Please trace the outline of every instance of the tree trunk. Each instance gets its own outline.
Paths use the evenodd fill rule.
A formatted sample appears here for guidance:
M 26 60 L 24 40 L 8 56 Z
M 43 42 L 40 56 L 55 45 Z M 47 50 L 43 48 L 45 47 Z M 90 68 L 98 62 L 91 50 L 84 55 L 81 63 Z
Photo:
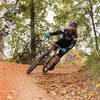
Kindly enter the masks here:
M 94 20 L 93 8 L 91 0 L 88 0 L 90 5 L 90 11 L 91 9 L 90 15 L 92 22 L 93 29 L 95 37 L 95 42 L 97 52 L 98 50 L 98 40 L 97 36 L 96 29 L 95 25 Z
M 31 32 L 31 45 L 30 43 L 31 49 L 31 55 L 30 59 L 32 59 L 29 61 L 33 61 L 31 60 L 36 57 L 36 41 L 34 40 L 36 40 L 35 27 L 35 19 L 34 6 L 34 2 L 35 1 L 31 0 L 30 4 L 31 4 L 30 14 L 30 18 Z
M 4 45 L 3 38 L 1 36 L 0 38 L 0 60 L 4 60 L 4 51 L 3 53 Z

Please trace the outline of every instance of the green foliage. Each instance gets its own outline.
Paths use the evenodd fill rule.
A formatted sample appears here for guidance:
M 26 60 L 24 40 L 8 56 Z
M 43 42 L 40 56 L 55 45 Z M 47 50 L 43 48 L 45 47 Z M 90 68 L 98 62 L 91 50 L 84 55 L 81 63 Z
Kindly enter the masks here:
M 73 21 L 77 21 L 79 25 L 78 33 L 82 33 L 77 35 L 79 35 L 79 38 L 82 37 L 80 40 L 81 40 L 81 43 L 87 42 L 85 43 L 89 44 L 89 46 L 89 47 L 88 46 L 88 45 L 84 45 L 89 48 L 90 48 L 95 49 L 95 36 L 93 36 L 94 32 L 93 34 L 93 29 L 91 21 L 91 12 L 89 2 L 88 0 L 60 0 L 62 1 L 58 1 L 58 4 L 62 6 L 55 9 L 54 10 L 56 14 L 55 19 L 56 25 L 57 23 L 57 28 L 59 28 L 66 27 L 66 23 L 68 25 L 69 22 Z M 99 0 L 91 0 L 93 9 L 93 15 L 95 22 L 94 22 L 96 27 L 96 31 L 98 31 L 98 29 L 100 25 L 99 18 L 100 18 L 100 14 L 99 14 L 100 12 L 98 10 L 99 4 L 98 6 Z M 97 39 L 98 38 L 97 42 L 100 42 L 99 41 L 99 37 L 98 35 Z M 78 43 L 78 46 L 80 46 L 80 43 Z M 98 43 L 98 47 L 100 46 L 99 43 Z M 91 39 L 92 37 L 92 42 L 90 41 Z M 97 34 L 99 33 L 95 33 Z
M 49 27 L 52 25 L 50 24 L 46 21 L 46 17 L 48 14 L 47 10 L 45 9 L 50 7 L 53 6 L 53 1 L 51 0 L 48 6 L 48 2 L 44 0 L 40 1 L 42 0 L 34 1 L 35 6 L 34 4 L 35 11 L 33 12 L 35 12 L 34 21 L 35 26 L 33 31 L 35 32 L 32 37 L 31 31 L 31 27 L 29 26 L 31 26 L 30 19 L 31 21 L 30 17 L 31 19 L 30 12 L 31 7 L 30 4 L 31 2 L 26 1 L 28 0 L 22 0 L 24 1 L 19 1 L 18 5 L 15 7 L 13 7 L 13 4 L 9 5 L 9 6 L 4 15 L 5 23 L 9 23 L 11 24 L 7 26 L 11 28 L 6 28 L 9 30 L 7 31 L 12 30 L 10 33 L 12 34 L 10 35 L 9 36 L 6 40 L 9 45 L 10 46 L 12 50 L 11 51 L 11 55 L 10 55 L 14 61 L 22 63 L 29 63 L 30 61 L 29 57 L 30 59 L 31 44 L 30 46 L 31 42 L 31 40 L 35 34 L 36 36 L 35 35 L 36 39 L 35 37 L 36 45 L 36 55 L 42 54 L 40 53 L 43 52 L 44 48 L 48 46 L 43 44 L 46 42 L 48 41 L 44 40 L 44 35 L 46 34 L 43 34 L 51 29 Z M 29 59 L 26 59 L 28 60 L 23 59 L 24 57 Z M 22 56 L 22 60 L 21 58 Z M 19 59 L 20 57 L 20 61 Z M 25 52 L 26 51 L 28 52 Z
M 73 20 L 78 22 L 79 26 L 78 32 L 79 38 L 79 40 L 76 46 L 78 50 L 79 49 L 82 49 L 80 48 L 85 47 L 85 49 L 80 56 L 84 53 L 87 48 L 90 48 L 92 53 L 95 49 L 95 39 L 93 33 L 93 29 L 92 25 L 91 20 L 90 8 L 88 0 L 45 0 L 34 0 L 34 13 L 35 11 L 34 22 L 35 26 L 33 31 L 36 36 L 36 55 L 40 55 L 48 46 L 48 42 L 45 38 L 44 36 L 45 34 L 43 33 L 49 32 L 57 30 L 55 29 L 67 28 L 68 24 Z M 30 63 L 30 47 L 32 35 L 31 34 L 31 30 L 30 25 L 31 27 L 30 18 L 30 8 L 31 10 L 30 2 L 27 0 L 22 0 L 18 2 L 18 3 L 15 8 L 13 4 L 9 4 L 9 5 L 5 11 L 5 13 L 3 17 L 3 19 L 7 27 L 4 28 L 9 30 L 8 31 L 9 35 L 6 40 L 9 45 L 9 46 L 11 49 L 11 56 L 14 62 L 23 63 Z M 94 11 L 93 11 L 96 28 L 97 32 L 100 25 L 99 17 L 100 19 L 100 12 L 99 8 L 100 8 L 99 4 L 99 0 L 91 0 L 93 7 Z M 48 14 L 48 11 L 54 11 L 54 23 L 48 23 L 48 20 L 47 22 L 46 18 Z M 93 63 L 97 63 L 93 61 L 95 61 L 95 57 L 94 56 L 89 58 L 88 57 L 89 61 L 91 61 L 92 59 Z M 100 47 L 100 39 L 98 34 L 98 41 Z M 76 64 L 77 62 L 73 61 L 75 62 L 71 62 L 71 64 Z M 51 41 L 53 41 L 57 38 L 52 38 Z M 71 55 L 76 55 L 76 53 L 75 53 Z M 92 64 L 90 63 L 88 62 L 88 64 Z M 59 37 L 58 35 L 57 40 Z M 3 33 L 5 33 L 4 30 Z M 80 59 L 77 60 L 80 61 Z M 78 65 L 80 63 L 79 61 Z
M 90 54 L 92 55 L 87 55 L 87 59 L 89 59 L 87 61 L 86 68 L 90 70 L 88 71 L 93 74 L 95 75 L 93 76 L 100 77 L 100 52 L 99 54 L 95 51 L 94 51 Z
M 62 58 L 62 59 L 60 64 L 64 65 L 68 65 L 73 66 L 73 65 L 82 67 L 85 66 L 86 62 L 87 59 L 84 57 L 83 53 L 75 49 L 74 49 L 70 51 Z

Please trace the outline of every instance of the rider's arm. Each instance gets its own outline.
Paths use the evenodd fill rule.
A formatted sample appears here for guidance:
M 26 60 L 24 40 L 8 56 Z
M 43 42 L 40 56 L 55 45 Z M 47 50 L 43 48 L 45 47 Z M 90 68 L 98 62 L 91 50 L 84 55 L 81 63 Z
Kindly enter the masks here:
M 73 48 L 77 41 L 77 36 L 76 34 L 73 38 L 73 39 L 69 45 L 70 46 L 67 46 L 66 50 L 69 50 Z
M 60 30 L 58 30 L 54 32 L 50 33 L 50 35 L 56 35 L 63 34 L 64 33 L 64 29 Z

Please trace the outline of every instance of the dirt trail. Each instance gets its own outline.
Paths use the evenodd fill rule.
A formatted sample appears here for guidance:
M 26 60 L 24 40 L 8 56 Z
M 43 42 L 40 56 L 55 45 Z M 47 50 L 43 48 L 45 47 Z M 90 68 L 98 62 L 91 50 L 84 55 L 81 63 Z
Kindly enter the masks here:
M 4 62 L 0 62 L 0 100 L 61 100 L 59 97 L 59 99 L 56 97 L 51 96 L 46 93 L 45 90 L 44 90 L 41 88 L 36 84 L 36 80 L 30 75 L 31 76 L 26 75 L 26 69 L 30 66 L 26 65 L 19 64 Z M 56 68 L 56 70 L 52 72 L 50 72 L 50 74 L 53 73 L 69 73 L 77 70 L 79 68 L 75 67 L 74 68 L 70 67 L 66 68 L 65 66 L 64 68 L 58 67 L 60 68 Z M 32 71 L 32 75 L 37 75 L 39 74 L 37 73 L 42 74 L 41 70 L 41 66 L 39 67 L 33 72 Z

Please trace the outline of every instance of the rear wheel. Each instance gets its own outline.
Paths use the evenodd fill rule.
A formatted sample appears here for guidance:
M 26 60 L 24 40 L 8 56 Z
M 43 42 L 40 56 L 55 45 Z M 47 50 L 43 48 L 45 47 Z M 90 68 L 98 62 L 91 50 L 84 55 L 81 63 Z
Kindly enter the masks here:
M 52 64 L 53 64 L 55 56 L 54 54 L 47 62 L 44 66 L 42 72 L 43 70 L 43 74 L 44 73 L 48 72 L 51 65 Z
M 45 73 L 49 71 L 49 67 L 48 66 L 44 66 L 43 69 L 43 73 Z

